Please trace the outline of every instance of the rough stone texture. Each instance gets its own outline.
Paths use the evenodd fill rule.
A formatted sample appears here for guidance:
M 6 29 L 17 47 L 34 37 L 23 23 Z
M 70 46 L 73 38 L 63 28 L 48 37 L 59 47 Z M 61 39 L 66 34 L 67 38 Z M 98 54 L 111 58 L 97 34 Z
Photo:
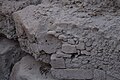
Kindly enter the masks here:
M 26 51 L 27 52 L 32 53 L 35 57 L 36 59 L 42 54 L 40 53 L 44 51 L 44 52 L 49 54 L 54 53 L 56 52 L 57 48 L 59 48 L 61 43 L 62 42 L 55 37 L 51 35 L 47 34 L 47 26 L 49 26 L 46 21 L 47 17 L 45 16 L 41 16 L 43 18 L 41 18 L 40 19 L 40 15 L 36 14 L 36 11 L 35 13 L 33 12 L 36 8 L 36 6 L 32 6 L 34 5 L 30 6 L 26 8 L 21 12 L 22 11 L 19 11 L 13 14 L 14 16 L 14 17 L 16 24 L 17 34 L 19 39 L 18 39 L 20 43 L 22 49 Z M 44 13 L 41 15 L 45 15 Z
M 51 72 L 53 76 L 59 79 L 68 79 L 72 80 L 76 79 L 74 80 L 87 79 L 92 79 L 93 77 L 93 72 L 92 74 L 93 71 L 92 70 L 88 70 L 76 69 L 51 69 Z
M 77 49 L 84 50 L 85 48 L 85 44 L 82 42 L 81 42 L 77 45 Z
M 56 73 L 53 73 L 54 77 L 65 79 L 86 79 L 87 76 L 83 76 L 83 72 L 93 68 L 94 72 L 89 75 L 94 74 L 93 79 L 98 80 L 120 80 L 120 69 L 119 71 L 120 65 L 120 30 L 119 26 L 120 22 L 120 0 L 0 0 L 0 80 L 8 80 L 12 67 L 24 54 L 22 56 L 21 54 L 26 52 L 21 51 L 23 50 L 29 53 L 34 56 L 37 61 L 42 61 L 48 63 L 50 63 L 53 69 Z M 17 78 L 18 80 L 29 79 L 35 80 L 37 77 L 35 76 L 39 76 L 39 79 L 43 79 L 40 76 L 47 70 L 42 67 L 41 69 L 41 62 L 40 64 L 30 57 L 27 57 L 28 59 L 24 58 L 22 59 L 23 61 L 18 62 L 13 69 L 11 76 L 13 80 Z M 8 39 L 18 39 L 22 50 L 20 48 L 18 42 L 13 40 Z M 59 72 L 65 72 L 62 78 Z M 30 67 L 34 67 L 34 71 L 29 68 L 29 63 Z M 74 73 L 71 77 L 71 68 Z M 34 62 L 36 66 L 31 66 Z M 81 73 L 82 77 L 79 76 L 78 73 Z M 8 38 L 2 37 L 4 35 Z M 85 71 L 78 71 L 82 69 Z M 52 57 L 56 54 L 55 58 Z M 41 5 L 35 6 L 37 4 Z M 14 20 L 12 19 L 14 15 Z M 40 67 L 40 72 L 38 69 Z M 21 69 L 18 71 L 19 67 Z M 25 66 L 21 65 L 24 64 Z M 31 74 L 34 73 L 34 75 Z
M 24 53 L 20 48 L 18 43 L 8 39 L 4 37 L 3 38 L 1 34 L 0 36 L 0 80 L 8 80 L 9 76 L 13 66 L 14 66 L 15 63 L 21 59 L 21 57 L 25 55 L 25 51 Z
M 33 57 L 29 56 L 24 56 L 26 57 L 23 57 L 20 61 L 16 63 L 12 70 L 12 72 L 10 76 L 10 80 L 58 80 L 53 78 L 52 78 L 51 74 L 49 72 L 50 67 L 48 66 L 46 66 L 46 64 L 36 61 Z
M 120 26 L 119 28 L 120 20 L 120 15 L 119 17 L 120 10 L 117 8 L 119 7 L 115 1 L 116 0 L 79 0 L 81 1 L 75 0 L 62 0 L 58 1 L 54 0 L 48 1 L 50 0 L 45 0 L 45 3 L 43 0 L 43 3 L 36 6 L 32 5 L 27 7 L 22 10 L 15 12 L 13 15 L 16 27 L 17 36 L 20 43 L 21 48 L 25 51 L 31 54 L 35 57 L 36 60 L 38 60 L 49 63 L 54 63 L 54 64 L 55 65 L 51 64 L 53 69 L 51 70 L 54 77 L 62 79 L 93 79 L 93 78 L 100 80 L 96 77 L 104 76 L 102 73 L 107 72 L 107 74 L 111 75 L 112 73 L 112 76 L 119 79 L 120 74 L 119 66 L 120 68 L 120 58 L 119 60 L 120 54 Z M 94 70 L 94 77 L 93 76 L 83 76 L 84 72 L 87 74 L 87 70 L 92 70 L 90 69 Z M 56 55 L 55 59 L 55 63 L 54 61 L 53 56 Z M 74 75 L 70 76 L 72 71 L 73 71 Z M 100 79 L 104 79 L 103 80 L 107 78 L 105 74 L 105 77 Z M 59 75 L 63 75 L 60 73 L 65 73 L 62 77 Z M 92 75 L 92 73 L 88 73 L 90 75 Z M 62 68 L 67 68 L 65 69 L 60 69 Z M 80 70 L 85 70 L 83 71 L 78 71 Z M 60 64 L 57 63 L 60 61 Z M 110 72 L 111 74 L 108 73 Z M 82 74 L 77 74 L 80 73 Z
M 92 79 L 97 80 L 106 80 L 106 75 L 105 71 L 101 70 L 99 70 L 95 69 L 94 72 L 94 78 Z
M 114 71 L 107 71 L 107 74 L 118 79 L 120 79 L 120 75 L 119 77 L 120 73 L 118 73 Z
M 6 38 L 12 39 L 16 39 L 17 38 L 15 29 L 15 25 L 12 15 L 13 12 L 20 10 L 24 8 L 29 5 L 36 5 L 42 2 L 40 1 L 42 0 L 0 0 L 0 33 L 5 35 L 8 37 Z
M 77 52 L 75 46 L 76 45 L 64 44 L 62 46 L 62 51 L 65 53 L 72 53 L 73 54 Z
M 57 57 L 56 53 L 55 55 L 52 55 L 51 58 L 51 64 L 52 68 L 55 68 L 58 69 L 56 68 L 61 69 L 63 68 L 64 70 L 65 66 L 64 59 L 62 58 L 57 58 Z
M 112 76 L 108 75 L 107 76 L 106 80 L 120 80 Z

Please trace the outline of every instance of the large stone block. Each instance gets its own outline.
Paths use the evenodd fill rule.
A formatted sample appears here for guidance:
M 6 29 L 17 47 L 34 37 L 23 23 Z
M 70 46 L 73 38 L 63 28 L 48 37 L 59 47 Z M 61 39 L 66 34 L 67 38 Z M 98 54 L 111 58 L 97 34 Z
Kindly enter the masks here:
M 41 3 L 41 0 L 36 0 L 32 1 L 28 0 L 17 0 L 19 1 L 13 0 L 0 0 L 0 19 L 1 17 L 0 22 L 0 33 L 1 33 L 7 36 L 7 38 L 12 39 L 16 39 L 17 37 L 15 29 L 15 23 L 13 19 L 12 13 L 22 9 L 29 5 L 34 4 L 35 5 Z
M 57 58 L 57 55 L 55 54 L 54 53 L 51 57 L 51 64 L 52 68 L 62 69 L 63 68 L 64 70 L 65 66 L 65 62 L 63 58 Z
M 49 72 L 49 68 L 50 68 L 47 64 L 47 67 L 45 64 L 35 60 L 34 58 L 28 55 L 24 57 L 20 60 L 20 61 L 15 64 L 13 68 L 10 76 L 10 80 L 55 80 L 51 75 Z
M 87 79 L 92 79 L 93 77 L 93 71 L 91 70 L 77 69 L 51 69 L 51 72 L 53 76 L 59 79 L 68 79 L 73 80 L 76 79 L 74 80 Z
M 20 11 L 16 12 L 13 14 L 15 22 L 16 22 L 16 30 L 18 38 L 19 41 L 22 49 L 27 52 L 32 53 L 33 53 L 34 57 L 36 54 L 37 58 L 40 54 L 41 56 L 41 51 L 43 51 L 48 54 L 55 53 L 58 47 L 59 48 L 61 45 L 61 41 L 57 38 L 51 35 L 47 34 L 48 30 L 49 25 L 50 26 L 48 22 L 51 20 L 46 20 L 50 17 L 49 16 L 45 16 L 43 15 L 47 13 L 42 13 L 44 12 L 40 9 L 38 9 L 38 7 L 31 5 Z M 41 6 L 43 5 L 39 5 Z M 39 7 L 41 8 L 43 7 Z M 36 13 L 37 11 L 37 15 Z
M 106 80 L 106 75 L 105 71 L 96 69 L 94 71 L 94 80 Z

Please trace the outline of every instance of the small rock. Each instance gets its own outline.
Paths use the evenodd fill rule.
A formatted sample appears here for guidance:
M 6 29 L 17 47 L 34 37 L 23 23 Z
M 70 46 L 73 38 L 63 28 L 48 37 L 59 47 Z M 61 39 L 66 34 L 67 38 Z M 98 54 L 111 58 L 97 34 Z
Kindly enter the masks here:
M 57 33 L 54 31 L 48 31 L 47 34 L 50 35 L 55 35 Z
M 90 47 L 90 45 L 91 47 L 93 42 L 90 40 L 89 39 L 86 43 L 86 46 Z
M 105 77 L 106 79 L 105 71 L 96 69 L 94 71 L 94 80 L 106 80 Z
M 98 53 L 97 56 L 100 57 L 104 54 L 102 53 Z
M 85 48 L 85 44 L 83 42 L 79 42 L 79 43 L 76 47 L 77 49 L 84 50 Z
M 92 49 L 92 47 L 86 47 L 86 51 L 91 51 Z
M 62 28 L 58 27 L 57 26 L 56 31 L 57 33 L 61 33 L 62 32 Z
M 54 68 L 58 69 L 61 68 L 59 69 L 64 68 L 65 68 L 65 66 L 64 59 L 62 58 L 58 58 L 57 59 L 56 54 L 53 54 L 51 57 L 51 63 L 50 63 L 53 69 Z
M 88 60 L 82 60 L 82 64 L 87 64 L 88 62 Z
M 120 74 L 118 73 L 115 72 L 117 71 L 107 71 L 107 74 L 118 79 L 120 79 Z
M 75 62 L 79 60 L 78 58 L 74 58 L 73 60 L 72 58 L 72 62 Z
M 64 52 L 59 52 L 59 50 L 56 54 L 58 58 L 71 58 L 71 55 L 67 54 L 62 53 Z
M 59 37 L 60 33 L 57 33 L 53 36 L 58 37 Z
M 76 42 L 72 39 L 68 39 L 68 43 L 74 45 L 75 43 Z
M 80 54 L 91 55 L 91 53 L 85 50 L 84 50 L 80 52 L 82 53 Z
M 71 32 L 69 31 L 68 30 L 66 34 L 68 35 L 71 35 Z
M 58 38 L 59 39 L 63 40 L 67 38 L 66 37 L 65 35 L 59 35 Z
M 77 51 L 75 45 L 65 44 L 63 44 L 62 47 L 62 51 L 65 53 L 76 53 Z

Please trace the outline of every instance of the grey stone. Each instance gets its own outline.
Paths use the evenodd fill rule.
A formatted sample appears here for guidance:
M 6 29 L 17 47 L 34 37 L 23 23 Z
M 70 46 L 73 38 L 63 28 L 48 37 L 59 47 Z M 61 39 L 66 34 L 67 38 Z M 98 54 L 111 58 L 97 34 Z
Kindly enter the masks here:
M 48 33 L 51 34 L 51 33 L 52 32 L 48 31 L 48 24 L 46 24 L 46 21 L 44 20 L 48 18 L 42 18 L 36 19 L 36 17 L 40 17 L 39 15 L 35 13 L 36 10 L 36 12 L 38 11 L 36 7 L 37 6 L 32 5 L 30 6 L 29 6 L 20 11 L 16 12 L 13 14 L 16 25 L 16 30 L 19 42 L 20 42 L 20 45 L 23 50 L 29 53 L 33 53 L 33 55 L 34 57 L 34 54 L 38 54 L 39 57 L 42 54 L 39 52 L 43 51 L 47 54 L 55 53 L 58 47 L 59 48 L 61 46 L 61 42 L 58 38 L 54 37 L 56 36 L 48 35 Z M 42 14 L 40 15 L 44 17 Z M 40 12 L 42 12 L 41 10 Z
M 80 52 L 82 53 L 80 54 L 91 55 L 91 53 L 85 50 L 84 50 Z
M 65 66 L 65 62 L 63 58 L 58 58 L 57 59 L 56 54 L 53 54 L 51 57 L 51 62 L 50 63 L 52 67 L 52 68 L 61 69 L 63 68 L 64 70 Z
M 107 74 L 118 79 L 120 79 L 120 74 L 118 72 L 114 71 L 107 71 Z
M 60 35 L 59 34 L 58 39 L 62 40 L 66 39 L 66 36 L 64 35 Z
M 81 62 L 83 61 L 77 58 L 73 58 L 73 59 L 68 58 L 64 60 L 66 61 L 65 62 L 66 68 L 71 69 L 76 69 L 80 68 L 83 64 Z
M 60 33 L 56 33 L 54 36 L 58 38 L 60 34 L 61 36 L 61 33 Z
M 82 62 L 83 66 L 84 64 L 88 64 L 89 61 L 87 60 L 82 60 L 81 64 Z
M 109 75 L 107 75 L 106 78 L 106 80 L 120 80 L 116 78 Z
M 94 80 L 106 80 L 106 75 L 105 71 L 96 69 L 94 71 Z
M 74 39 L 68 39 L 68 43 L 74 45 L 75 45 L 75 43 Z
M 90 40 L 89 39 L 86 43 L 86 47 L 87 45 L 88 47 L 93 45 L 91 44 L 94 43 Z
M 90 52 L 92 49 L 92 47 L 86 47 L 86 51 Z
M 10 80 L 57 80 L 55 79 L 54 79 L 51 75 L 49 71 L 50 68 L 51 67 L 46 64 L 38 61 L 37 61 L 32 57 L 28 55 L 24 57 L 20 60 L 20 61 L 15 64 L 13 68 L 10 76 Z
M 72 79 L 72 80 L 76 79 L 80 80 L 81 79 L 92 79 L 93 77 L 93 71 L 92 70 L 88 70 L 76 69 L 51 69 L 51 72 L 53 76 L 59 79 Z
M 71 55 L 69 54 L 64 54 L 63 52 L 59 51 L 57 51 L 56 54 L 57 57 L 60 58 L 71 58 Z
M 48 31 L 47 34 L 50 35 L 55 35 L 57 33 L 54 31 Z
M 77 51 L 75 45 L 65 44 L 63 44 L 62 47 L 62 51 L 65 53 L 76 53 Z
M 85 44 L 83 42 L 79 42 L 78 46 L 77 44 L 77 49 L 84 50 L 85 48 Z
M 14 23 L 15 23 L 12 16 L 12 13 L 22 9 L 25 8 L 25 7 L 30 5 L 31 4 L 35 5 L 41 3 L 41 0 L 33 0 L 35 1 L 26 0 L 22 1 L 24 0 L 15 1 L 17 0 L 1 0 L 0 3 L 1 1 L 0 10 L 0 15 L 2 20 L 0 20 L 0 29 L 1 27 L 0 32 L 1 33 L 7 36 L 7 38 L 12 39 L 16 39 L 17 37 L 15 30 L 15 26 Z
M 20 49 L 19 44 L 16 42 L 12 40 L 10 40 L 4 37 L 3 38 L 1 34 L 0 36 L 0 80 L 8 80 L 9 78 L 9 76 L 11 72 L 11 70 L 14 64 L 18 61 L 24 56 L 26 55 L 26 53 Z

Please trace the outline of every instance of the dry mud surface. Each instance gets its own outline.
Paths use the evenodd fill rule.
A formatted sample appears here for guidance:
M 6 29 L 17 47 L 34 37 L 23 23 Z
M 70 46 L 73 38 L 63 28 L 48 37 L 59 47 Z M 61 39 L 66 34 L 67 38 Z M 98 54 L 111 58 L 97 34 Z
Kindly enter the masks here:
M 19 10 L 15 10 L 9 15 L 12 15 L 12 18 L 14 22 L 14 28 L 15 34 L 22 50 L 29 54 L 35 58 L 35 60 L 32 59 L 34 58 L 28 57 L 24 57 L 22 60 L 15 65 L 12 71 L 11 78 L 11 80 L 33 80 L 33 78 L 37 80 L 42 80 L 42 77 L 34 77 L 37 76 L 41 76 L 41 74 L 43 74 L 47 76 L 49 80 L 51 79 L 54 80 L 60 79 L 61 80 L 120 80 L 120 13 L 119 6 L 120 2 L 119 0 L 113 1 L 115 0 L 59 0 L 43 0 L 45 1 L 40 1 L 40 4 L 36 5 L 31 5 Z M 30 72 L 26 70 L 34 64 L 37 65 L 35 69 L 33 65 Z M 29 61 L 24 63 L 25 58 Z M 33 63 L 30 63 L 30 60 L 33 60 Z M 32 72 L 36 74 L 31 76 Z M 22 63 L 23 64 L 27 65 L 22 67 Z M 15 69 L 19 67 L 18 71 Z M 6 8 L 5 10 L 3 9 L 2 11 L 6 11 Z M 14 39 L 15 39 L 15 37 L 10 37 Z M 42 62 L 40 65 L 38 62 Z M 41 68 L 41 64 L 42 64 L 43 65 Z M 45 79 L 44 76 L 43 79 Z M 8 34 L 3 34 L 6 35 Z M 24 73 L 23 75 L 21 74 Z

